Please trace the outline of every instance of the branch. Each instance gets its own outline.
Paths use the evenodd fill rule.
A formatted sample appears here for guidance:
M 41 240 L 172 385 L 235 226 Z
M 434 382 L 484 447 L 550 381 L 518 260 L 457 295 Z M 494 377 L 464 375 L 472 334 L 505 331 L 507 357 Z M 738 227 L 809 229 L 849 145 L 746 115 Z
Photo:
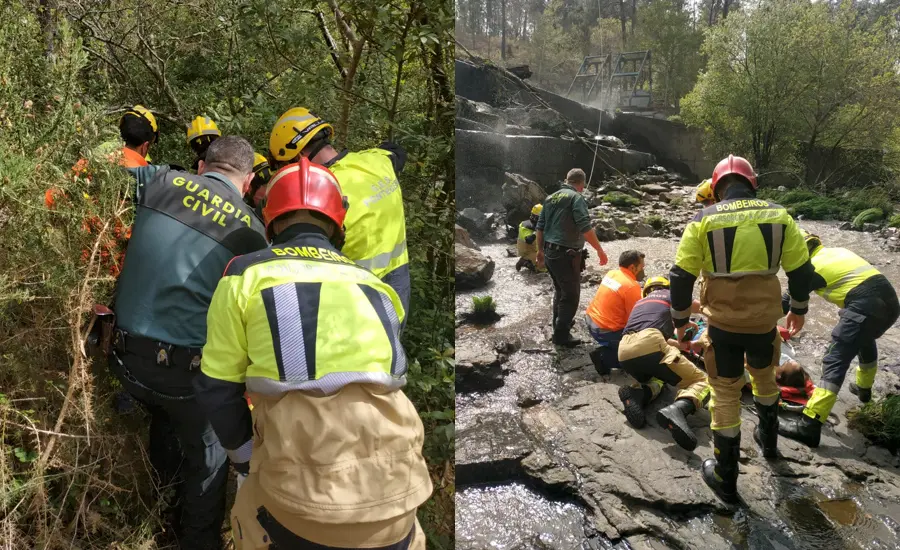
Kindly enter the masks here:
M 324 39 L 330 51 L 330 54 L 342 78 L 347 78 L 347 71 L 342 65 L 337 45 L 335 42 L 328 29 L 324 15 L 321 11 L 303 9 L 301 12 L 311 14 L 317 17 L 318 23 Z
M 332 10 L 338 27 L 348 45 L 348 50 L 354 50 L 359 42 L 353 30 L 345 20 L 336 0 L 328 0 L 328 4 Z

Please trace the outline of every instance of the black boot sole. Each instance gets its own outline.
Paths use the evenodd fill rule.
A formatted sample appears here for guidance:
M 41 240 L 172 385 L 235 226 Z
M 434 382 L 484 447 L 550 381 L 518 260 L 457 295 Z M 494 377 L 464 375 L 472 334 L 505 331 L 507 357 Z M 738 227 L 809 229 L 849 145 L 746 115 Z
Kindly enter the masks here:
M 795 431 L 791 429 L 787 429 L 786 426 L 797 426 L 797 424 L 790 424 L 786 425 L 781 422 L 779 422 L 778 432 L 780 436 L 802 443 L 811 448 L 816 448 L 820 445 L 821 429 L 820 430 L 819 437 L 815 437 L 815 434 L 810 436 L 800 431 Z
M 625 417 L 634 428 L 643 428 L 646 424 L 646 417 L 643 408 L 641 404 L 643 392 L 629 386 L 619 387 L 618 393 L 619 397 L 623 404 Z
M 731 504 L 737 504 L 739 500 L 736 489 L 734 492 L 727 492 L 723 489 L 722 484 L 715 476 L 714 471 L 716 464 L 716 459 L 706 459 L 701 466 L 701 472 L 703 480 L 712 491 L 724 502 Z
M 667 413 L 667 408 L 663 408 L 657 413 L 656 420 L 659 425 L 671 433 L 674 440 L 680 447 L 688 451 L 692 451 L 696 449 L 697 445 L 697 440 L 695 435 L 683 416 L 679 415 L 677 412 Z

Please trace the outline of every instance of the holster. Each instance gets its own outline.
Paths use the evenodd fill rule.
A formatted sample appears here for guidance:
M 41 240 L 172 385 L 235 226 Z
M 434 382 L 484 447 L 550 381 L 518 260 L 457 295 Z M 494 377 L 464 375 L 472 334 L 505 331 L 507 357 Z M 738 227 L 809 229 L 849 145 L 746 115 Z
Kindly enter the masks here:
M 92 353 L 98 351 L 104 355 L 108 355 L 111 351 L 115 325 L 115 314 L 109 307 L 99 304 L 95 304 L 92 309 L 92 318 L 87 340 L 88 345 Z

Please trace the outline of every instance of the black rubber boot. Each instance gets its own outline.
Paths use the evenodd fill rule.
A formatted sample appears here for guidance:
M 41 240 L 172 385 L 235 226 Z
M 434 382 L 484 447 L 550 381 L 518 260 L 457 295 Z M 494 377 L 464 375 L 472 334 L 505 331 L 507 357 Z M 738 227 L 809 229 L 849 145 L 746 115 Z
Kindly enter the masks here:
M 656 419 L 659 425 L 670 432 L 676 443 L 681 447 L 689 451 L 693 451 L 697 445 L 697 440 L 695 435 L 688 423 L 686 417 L 696 411 L 696 407 L 691 399 L 684 398 L 677 399 L 670 405 L 658 411 Z
M 872 394 L 872 388 L 861 388 L 854 383 L 851 383 L 849 387 L 850 392 L 857 396 L 862 403 L 867 403 L 871 400 Z
M 763 457 L 768 458 L 777 458 L 777 446 L 778 426 L 779 422 L 778 411 L 779 406 L 777 400 L 775 404 L 769 405 L 763 405 L 757 402 L 755 404 L 759 419 L 759 422 L 754 431 L 754 439 L 761 448 Z
M 705 460 L 701 466 L 702 477 L 707 485 L 711 488 L 720 499 L 727 503 L 734 503 L 738 502 L 736 482 L 738 475 L 738 461 L 740 450 L 740 434 L 733 438 L 722 436 L 715 430 L 713 434 L 716 458 Z
M 569 333 L 567 332 L 563 334 L 554 333 L 552 340 L 552 342 L 556 345 L 567 347 L 574 347 L 579 345 L 583 342 L 579 339 L 574 337 Z
M 524 258 L 520 258 L 517 262 L 515 266 L 515 268 L 517 272 L 521 270 L 521 268 L 525 266 L 525 262 L 527 262 L 528 261 Z
M 820 441 L 822 423 L 806 415 L 801 413 L 789 419 L 779 419 L 778 428 L 778 433 L 783 436 L 800 442 L 810 447 L 819 447 Z
M 602 376 L 607 376 L 611 374 L 611 362 L 609 361 L 608 354 L 614 353 L 607 346 L 597 346 L 588 354 L 597 371 Z
M 623 404 L 624 409 L 624 413 L 629 423 L 635 428 L 643 428 L 646 424 L 646 419 L 644 411 L 644 407 L 649 404 L 652 394 L 651 390 L 646 384 L 639 387 L 627 386 L 620 387 L 618 391 L 619 397 Z

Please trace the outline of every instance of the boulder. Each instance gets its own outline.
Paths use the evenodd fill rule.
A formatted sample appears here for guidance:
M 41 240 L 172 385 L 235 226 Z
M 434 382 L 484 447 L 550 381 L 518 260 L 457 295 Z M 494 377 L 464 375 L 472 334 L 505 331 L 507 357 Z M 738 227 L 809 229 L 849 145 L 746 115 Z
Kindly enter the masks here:
M 478 210 L 470 207 L 465 209 L 457 215 L 457 223 L 466 229 L 469 233 L 477 238 L 489 237 L 493 223 L 493 215 L 485 214 Z
M 632 234 L 637 237 L 651 237 L 655 234 L 655 230 L 650 225 L 643 223 L 637 223 L 632 230 Z
M 616 240 L 616 226 L 610 220 L 598 220 L 594 228 L 595 233 L 599 241 L 606 242 Z
M 852 230 L 852 223 L 848 221 L 849 222 L 843 222 L 839 227 L 840 230 Z
M 523 385 L 518 387 L 516 391 L 518 406 L 522 408 L 529 408 L 539 404 L 544 400 L 536 394 L 537 393 L 532 386 Z
M 648 174 L 655 175 L 663 175 L 667 174 L 667 171 L 663 166 L 654 165 L 647 168 L 646 171 Z
M 536 204 L 543 202 L 547 195 L 543 188 L 533 181 L 518 174 L 510 173 L 505 173 L 505 181 L 502 187 L 502 203 L 506 211 L 506 224 L 515 228 L 523 221 L 529 218 L 532 207 Z
M 606 147 L 621 149 L 627 148 L 625 144 L 622 140 L 617 137 L 609 135 L 598 135 L 590 137 L 594 140 L 600 145 Z
M 467 230 L 456 223 L 455 228 L 455 242 L 469 248 L 472 248 L 476 250 L 480 250 L 480 248 L 471 238 Z
M 503 110 L 503 114 L 509 123 L 534 129 L 552 135 L 557 136 L 568 132 L 568 126 L 566 120 L 555 111 L 543 108 L 535 108 L 516 107 Z
M 874 232 L 878 231 L 881 227 L 879 224 L 871 223 L 863 223 L 862 226 L 861 230 L 864 232 Z
M 503 366 L 507 359 L 505 355 L 500 353 L 488 342 L 481 340 L 470 340 L 456 349 L 455 387 L 458 393 L 478 391 L 492 391 L 502 386 L 507 373 Z
M 480 288 L 487 284 L 493 275 L 495 264 L 493 260 L 485 256 L 475 249 L 469 248 L 459 243 L 455 243 L 454 247 L 455 257 L 455 281 L 457 290 L 468 290 Z
M 640 185 L 640 190 L 645 193 L 652 195 L 659 195 L 662 193 L 669 191 L 669 188 L 660 184 L 655 184 Z
M 658 195 L 659 199 L 668 204 L 682 199 L 683 195 L 675 193 L 669 192 L 665 192 Z

